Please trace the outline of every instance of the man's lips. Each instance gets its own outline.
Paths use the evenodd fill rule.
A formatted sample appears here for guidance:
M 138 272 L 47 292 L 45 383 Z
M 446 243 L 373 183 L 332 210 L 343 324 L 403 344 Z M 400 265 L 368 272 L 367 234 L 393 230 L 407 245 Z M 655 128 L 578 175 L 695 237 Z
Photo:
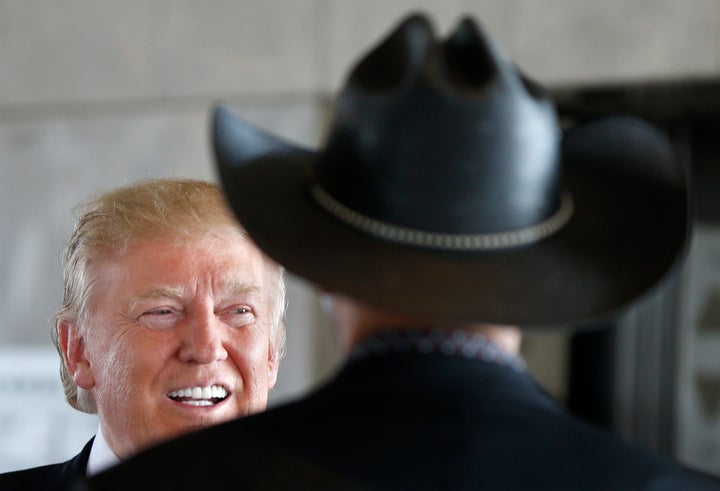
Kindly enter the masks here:
M 228 395 L 227 389 L 221 385 L 211 385 L 207 386 L 198 386 L 176 389 L 167 393 L 166 396 L 174 401 L 193 406 L 211 406 L 224 400 Z

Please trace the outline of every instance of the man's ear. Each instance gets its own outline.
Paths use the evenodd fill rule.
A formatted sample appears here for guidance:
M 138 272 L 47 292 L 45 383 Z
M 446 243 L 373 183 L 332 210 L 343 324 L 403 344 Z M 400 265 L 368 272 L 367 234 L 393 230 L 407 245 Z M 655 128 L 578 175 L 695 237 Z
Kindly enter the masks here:
M 95 382 L 90 363 L 85 354 L 85 340 L 81 334 L 76 320 L 72 322 L 64 321 L 59 321 L 57 326 L 58 332 L 58 341 L 68 372 L 76 384 L 81 388 L 88 390 L 95 386 Z
M 275 385 L 277 381 L 280 358 L 278 351 L 274 345 L 274 343 L 270 343 L 268 346 L 268 390 L 271 390 Z

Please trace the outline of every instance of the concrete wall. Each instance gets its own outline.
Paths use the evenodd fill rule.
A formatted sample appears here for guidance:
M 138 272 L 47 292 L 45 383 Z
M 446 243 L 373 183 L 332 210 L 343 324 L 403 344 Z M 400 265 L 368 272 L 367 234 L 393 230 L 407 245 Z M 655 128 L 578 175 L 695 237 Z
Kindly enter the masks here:
M 47 0 L 41 1 L 0 0 L 0 224 L 3 236 L 0 245 L 0 346 L 9 362 L 14 346 L 49 348 L 49 321 L 60 300 L 59 254 L 71 224 L 70 208 L 88 194 L 148 176 L 188 176 L 215 179 L 206 139 L 208 109 L 214 101 L 226 101 L 256 123 L 303 144 L 314 146 L 320 141 L 329 101 L 342 82 L 350 64 L 406 13 L 418 7 L 435 15 L 440 32 L 449 29 L 462 13 L 472 13 L 530 76 L 546 84 L 674 78 L 720 74 L 720 0 L 591 0 L 441 0 L 412 2 L 404 0 L 203 0 Z M 289 351 L 273 403 L 307 390 L 335 366 L 337 355 L 332 337 L 318 319 L 316 298 L 307 284 L 290 277 Z M 551 391 L 561 393 L 562 342 L 552 335 L 547 343 L 533 338 L 527 353 L 531 365 Z

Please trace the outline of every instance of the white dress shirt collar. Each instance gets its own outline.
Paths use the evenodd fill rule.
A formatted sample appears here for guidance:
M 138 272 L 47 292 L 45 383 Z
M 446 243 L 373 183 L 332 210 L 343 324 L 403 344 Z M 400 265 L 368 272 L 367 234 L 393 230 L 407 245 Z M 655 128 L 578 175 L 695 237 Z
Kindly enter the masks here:
M 119 463 L 121 461 L 109 446 L 102 432 L 102 426 L 99 426 L 98 430 L 92 445 L 87 466 L 87 475 L 91 476 Z

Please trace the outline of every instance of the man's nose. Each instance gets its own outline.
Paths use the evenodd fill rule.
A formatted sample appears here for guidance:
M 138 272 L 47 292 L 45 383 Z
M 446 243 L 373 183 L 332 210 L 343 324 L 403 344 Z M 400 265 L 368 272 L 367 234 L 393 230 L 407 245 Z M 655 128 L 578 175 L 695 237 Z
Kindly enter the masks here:
M 180 341 L 179 357 L 184 362 L 192 362 L 200 364 L 207 364 L 227 359 L 227 352 L 224 345 L 227 335 L 226 328 L 217 318 L 213 310 L 208 308 L 202 308 L 188 314 L 179 333 Z

